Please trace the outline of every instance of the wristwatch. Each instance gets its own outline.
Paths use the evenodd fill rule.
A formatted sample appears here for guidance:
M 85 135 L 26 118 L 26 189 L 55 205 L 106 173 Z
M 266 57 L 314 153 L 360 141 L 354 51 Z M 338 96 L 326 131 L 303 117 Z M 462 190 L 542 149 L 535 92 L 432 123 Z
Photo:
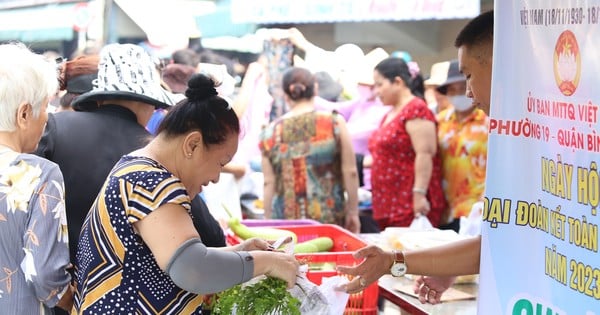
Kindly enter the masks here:
M 391 265 L 390 270 L 391 274 L 395 277 L 399 277 L 404 276 L 407 271 L 407 266 L 405 263 L 405 259 L 404 255 L 402 251 L 393 251 L 394 255 L 394 263 Z

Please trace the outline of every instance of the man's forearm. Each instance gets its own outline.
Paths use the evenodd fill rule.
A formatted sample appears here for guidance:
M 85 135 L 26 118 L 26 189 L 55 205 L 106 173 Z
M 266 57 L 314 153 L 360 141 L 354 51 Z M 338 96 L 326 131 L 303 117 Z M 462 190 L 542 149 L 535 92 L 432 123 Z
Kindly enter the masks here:
M 479 273 L 480 264 L 481 242 L 481 236 L 477 236 L 469 239 L 453 242 L 449 244 L 426 249 L 406 251 L 404 252 L 406 265 L 408 269 L 407 273 L 428 276 L 454 276 L 475 274 Z

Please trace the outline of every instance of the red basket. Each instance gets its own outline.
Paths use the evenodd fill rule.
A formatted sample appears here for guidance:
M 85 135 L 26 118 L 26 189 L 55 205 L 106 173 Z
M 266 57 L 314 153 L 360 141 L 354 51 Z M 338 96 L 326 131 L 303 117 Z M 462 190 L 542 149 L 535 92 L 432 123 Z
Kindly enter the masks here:
M 344 312 L 345 315 L 378 315 L 378 295 L 379 291 L 377 282 L 374 282 L 361 292 L 352 294 L 350 296 Z M 361 261 L 356 260 L 350 252 L 330 252 L 331 253 L 303 254 L 295 254 L 300 259 L 306 259 L 312 263 L 335 263 L 336 265 L 352 265 L 357 264 Z M 312 282 L 318 285 L 322 283 L 323 278 L 339 275 L 338 271 L 319 271 L 309 270 L 307 273 L 307 278 Z
M 321 223 L 317 221 L 310 219 L 299 219 L 295 220 L 279 219 L 245 219 L 240 222 L 248 227 L 267 227 L 288 226 L 311 225 L 320 225 Z
M 330 224 L 308 225 L 280 225 L 276 224 L 269 227 L 291 231 L 297 235 L 298 242 L 304 242 L 319 237 L 325 236 L 330 237 L 333 241 L 333 248 L 328 252 L 296 254 L 298 260 L 309 263 L 332 263 L 336 265 L 345 265 L 350 266 L 360 263 L 351 255 L 354 251 L 366 246 L 365 242 L 346 230 L 336 225 Z M 378 284 L 375 282 L 359 293 L 351 294 L 344 314 L 347 315 L 374 315 L 378 314 Z M 329 277 L 338 275 L 338 271 L 321 271 L 309 270 L 306 277 L 315 284 L 320 285 L 324 277 Z M 227 239 L 230 244 L 238 244 L 242 241 L 235 235 L 227 235 Z
M 276 228 L 288 230 L 294 232 L 298 238 L 298 243 L 319 237 L 326 236 L 331 238 L 334 243 L 333 247 L 329 252 L 325 252 L 304 254 L 296 254 L 297 259 L 310 263 L 332 263 L 336 265 L 346 265 L 350 266 L 361 262 L 352 256 L 352 252 L 366 246 L 366 243 L 353 234 L 342 228 L 336 225 L 328 224 L 320 224 L 322 225 L 288 226 L 277 226 Z M 347 315 L 355 314 L 368 315 L 374 315 L 378 314 L 378 284 L 375 282 L 359 293 L 351 294 L 344 314 Z M 315 284 L 320 285 L 324 277 L 329 277 L 338 275 L 337 271 L 319 271 L 309 270 L 306 277 Z
M 288 219 L 245 219 L 240 222 L 244 225 L 251 228 L 254 227 L 263 227 L 276 228 L 282 226 L 290 226 L 313 225 L 321 225 L 321 223 L 317 221 L 310 219 L 286 220 Z M 230 245 L 235 245 L 241 243 L 242 240 L 237 236 L 228 228 L 225 232 L 226 242 Z

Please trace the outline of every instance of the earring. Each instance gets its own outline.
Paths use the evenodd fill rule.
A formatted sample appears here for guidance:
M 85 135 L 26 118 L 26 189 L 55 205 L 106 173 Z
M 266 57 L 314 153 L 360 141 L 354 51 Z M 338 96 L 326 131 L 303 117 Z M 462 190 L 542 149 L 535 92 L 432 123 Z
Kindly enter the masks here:
M 187 155 L 189 159 L 190 158 L 192 157 L 192 153 L 188 153 Z

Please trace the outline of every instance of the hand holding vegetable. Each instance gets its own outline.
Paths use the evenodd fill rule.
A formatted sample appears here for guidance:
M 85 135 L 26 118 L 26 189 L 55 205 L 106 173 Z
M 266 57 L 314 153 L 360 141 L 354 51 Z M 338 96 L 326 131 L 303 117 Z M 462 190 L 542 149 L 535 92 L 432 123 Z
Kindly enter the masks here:
M 266 250 L 272 250 L 277 249 L 272 246 L 275 241 L 271 240 L 267 240 L 257 237 L 253 237 L 244 241 L 238 245 L 235 250 L 240 251 L 250 251 L 261 250 L 265 251 Z M 286 243 L 292 242 L 292 238 L 290 236 L 284 240 L 283 244 L 288 244 Z
M 293 255 L 281 252 L 273 251 L 255 251 L 251 253 L 257 261 L 269 262 L 267 263 L 255 264 L 254 276 L 265 275 L 285 280 L 288 288 L 292 288 L 296 282 L 299 266 L 298 262 Z

